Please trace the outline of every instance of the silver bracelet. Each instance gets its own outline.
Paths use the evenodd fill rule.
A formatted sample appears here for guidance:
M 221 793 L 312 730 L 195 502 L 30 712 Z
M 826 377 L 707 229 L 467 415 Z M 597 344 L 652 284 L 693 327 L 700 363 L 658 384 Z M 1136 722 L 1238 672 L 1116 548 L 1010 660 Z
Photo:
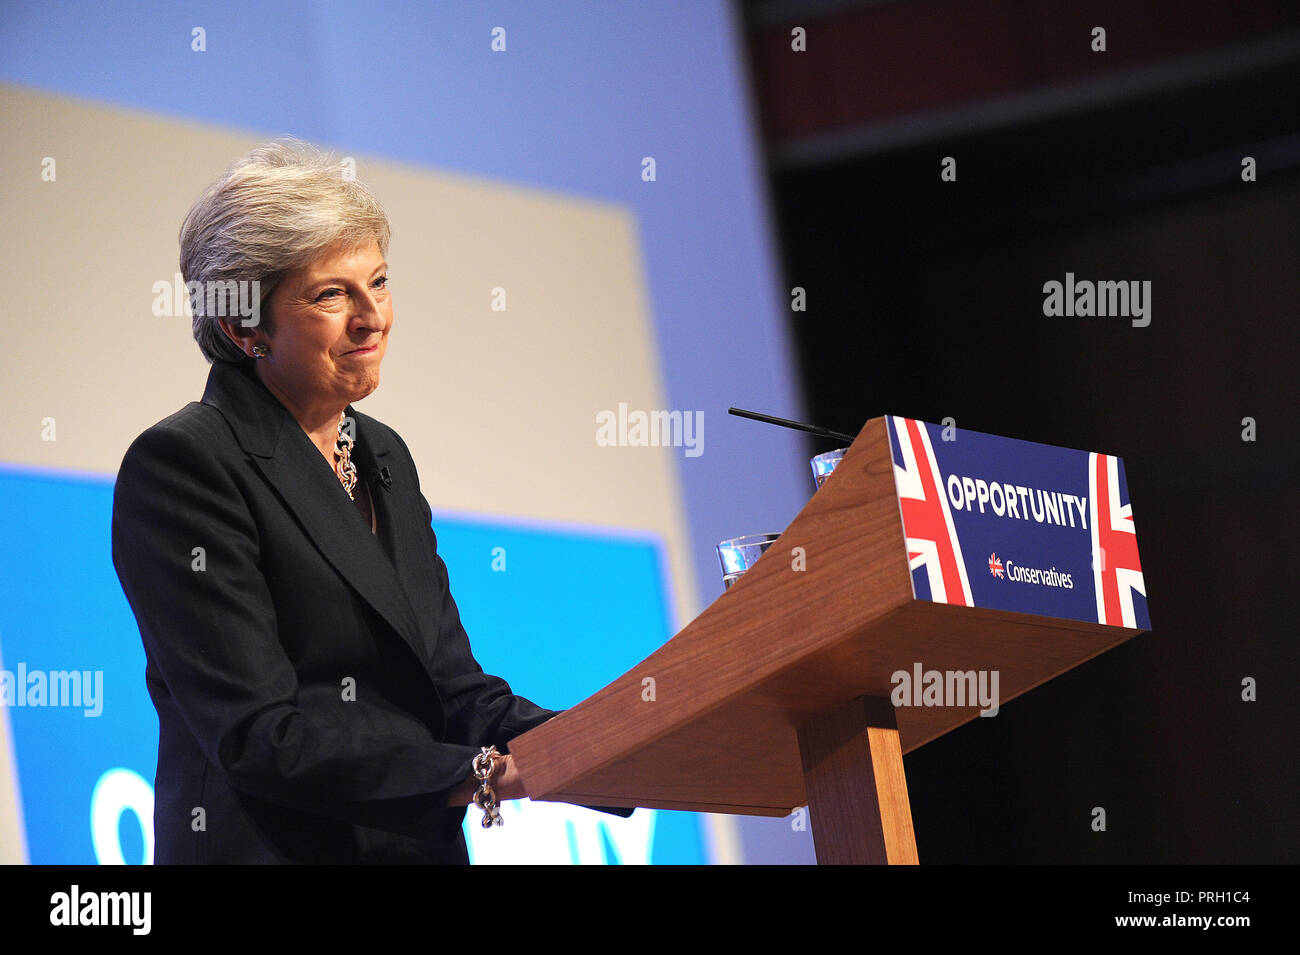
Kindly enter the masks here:
M 497 758 L 501 758 L 503 754 L 499 753 L 495 746 L 483 747 L 481 753 L 475 756 L 472 766 L 473 772 L 480 783 L 479 789 L 474 794 L 474 803 L 485 813 L 480 823 L 485 828 L 490 828 L 494 825 L 501 826 L 505 823 L 499 813 L 496 795 L 491 786 L 491 777 L 495 769 Z

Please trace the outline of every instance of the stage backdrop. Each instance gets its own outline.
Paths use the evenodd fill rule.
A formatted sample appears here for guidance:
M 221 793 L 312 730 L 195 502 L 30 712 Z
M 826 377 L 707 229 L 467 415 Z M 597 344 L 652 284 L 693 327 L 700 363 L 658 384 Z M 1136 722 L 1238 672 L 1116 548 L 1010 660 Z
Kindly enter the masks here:
M 722 591 L 711 546 L 724 536 L 783 527 L 812 490 L 797 438 L 723 415 L 730 402 L 798 415 L 732 23 L 723 4 L 657 5 L 593 16 L 584 4 L 486 6 L 469 20 L 381 3 L 360 19 L 346 3 L 204 8 L 6 5 L 0 37 L 4 255 L 11 279 L 1 393 L 11 424 L 0 466 L 0 564 L 13 593 L 0 609 L 0 670 L 20 692 L 0 713 L 0 862 L 147 861 L 158 726 L 143 684 L 144 652 L 108 556 L 112 482 L 125 448 L 143 429 L 201 396 L 207 372 L 176 289 L 177 227 L 192 201 L 229 163 L 257 143 L 287 132 L 337 150 L 386 204 L 395 232 L 389 256 L 396 317 L 379 389 L 358 407 L 397 428 L 413 450 L 458 602 L 480 663 L 542 706 L 570 707 L 648 654 Z M 676 862 L 812 858 L 807 836 L 784 822 L 641 810 L 625 821 L 569 806 L 520 802 L 507 809 L 508 826 L 485 833 L 466 820 L 475 861 Z M 703 416 L 694 446 L 602 447 L 596 419 L 619 408 Z M 337 59 L 355 44 L 368 58 L 359 72 Z M 502 25 L 506 49 L 492 49 Z

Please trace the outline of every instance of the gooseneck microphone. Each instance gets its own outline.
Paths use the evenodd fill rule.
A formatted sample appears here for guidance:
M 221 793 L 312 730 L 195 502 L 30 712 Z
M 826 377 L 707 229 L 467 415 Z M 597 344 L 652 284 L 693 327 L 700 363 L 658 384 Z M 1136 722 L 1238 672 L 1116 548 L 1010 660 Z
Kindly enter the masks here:
M 795 421 L 737 408 L 731 406 L 728 410 L 730 414 L 806 432 L 823 437 L 831 438 L 851 444 L 855 440 L 855 436 L 831 430 L 820 426 Z

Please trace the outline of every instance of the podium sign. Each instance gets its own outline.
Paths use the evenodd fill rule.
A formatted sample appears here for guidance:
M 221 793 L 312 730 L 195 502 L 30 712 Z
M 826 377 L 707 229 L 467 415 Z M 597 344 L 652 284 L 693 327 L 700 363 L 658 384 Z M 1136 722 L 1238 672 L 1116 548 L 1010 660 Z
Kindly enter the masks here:
M 1011 611 L 1147 630 L 1151 626 L 1122 459 L 1107 454 L 1072 450 L 896 417 L 887 418 L 891 455 L 914 597 L 934 602 Z

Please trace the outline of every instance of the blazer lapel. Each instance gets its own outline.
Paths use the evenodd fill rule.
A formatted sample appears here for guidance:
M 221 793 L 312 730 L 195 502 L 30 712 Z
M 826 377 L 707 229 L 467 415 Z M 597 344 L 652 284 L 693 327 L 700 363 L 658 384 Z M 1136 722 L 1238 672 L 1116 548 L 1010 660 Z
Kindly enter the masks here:
M 349 406 L 348 411 L 357 423 L 356 461 L 359 481 L 369 479 L 370 496 L 375 510 L 381 548 L 386 553 L 411 604 L 436 611 L 446 596 L 443 592 L 430 594 L 435 579 L 426 571 L 440 559 L 418 486 L 406 478 L 398 480 L 391 473 L 386 482 L 380 474 L 391 464 L 390 472 L 399 472 L 399 465 L 410 464 L 407 454 L 389 442 L 391 431 L 366 415 L 357 413 Z M 427 626 L 423 631 L 426 646 L 431 657 L 440 637 L 438 626 Z M 413 466 L 400 468 L 403 473 L 412 470 Z
M 217 408 L 227 420 L 240 445 L 295 516 L 322 554 L 427 665 L 429 659 L 419 622 L 402 587 L 395 567 L 397 550 L 389 554 L 365 525 L 330 465 L 285 407 L 263 386 L 250 365 L 215 362 L 202 401 Z M 405 522 L 407 516 L 392 514 L 386 501 L 380 504 L 380 496 L 389 497 L 379 485 L 371 485 L 371 498 L 393 548 L 399 543 L 395 533 Z M 390 453 L 388 448 L 376 448 L 358 464 L 358 482 L 368 479 L 369 461 Z M 362 435 L 358 424 L 357 451 L 371 435 Z

